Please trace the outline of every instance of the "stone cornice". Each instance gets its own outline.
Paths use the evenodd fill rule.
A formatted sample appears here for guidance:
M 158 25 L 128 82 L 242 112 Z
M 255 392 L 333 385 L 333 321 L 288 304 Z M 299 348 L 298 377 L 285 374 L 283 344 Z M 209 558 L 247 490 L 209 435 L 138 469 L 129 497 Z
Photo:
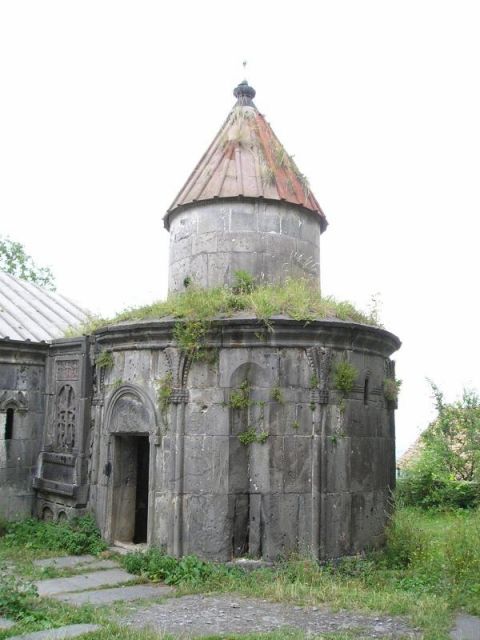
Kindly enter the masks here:
M 344 322 L 336 320 L 317 320 L 307 323 L 283 317 L 270 318 L 268 329 L 263 322 L 254 317 L 232 317 L 212 320 L 205 346 L 216 348 L 243 348 L 288 347 L 305 348 L 317 344 L 329 347 L 356 350 L 365 348 L 381 356 L 388 357 L 400 347 L 401 342 L 395 335 L 381 328 L 350 322 Z M 157 349 L 176 345 L 171 332 L 178 320 L 166 319 L 160 320 L 109 326 L 96 332 L 95 337 L 98 344 L 115 350 L 132 349 Z
M 21 364 L 44 365 L 45 361 L 50 345 L 44 342 L 38 343 L 28 341 L 5 339 L 0 339 L 0 364 Z

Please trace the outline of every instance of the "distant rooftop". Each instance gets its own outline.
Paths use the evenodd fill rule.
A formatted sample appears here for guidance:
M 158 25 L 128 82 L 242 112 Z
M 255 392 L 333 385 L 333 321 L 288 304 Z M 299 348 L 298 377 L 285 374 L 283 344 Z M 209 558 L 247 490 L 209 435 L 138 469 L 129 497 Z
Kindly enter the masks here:
M 46 290 L 32 283 L 22 280 L 0 270 L 0 339 L 27 340 L 38 342 L 51 340 L 63 336 L 68 327 L 77 325 L 87 320 L 88 316 L 87 312 L 60 294 Z
M 179 207 L 197 202 L 223 198 L 248 198 L 281 201 L 300 206 L 317 214 L 320 218 L 321 230 L 325 231 L 327 220 L 317 200 L 310 190 L 306 178 L 298 169 L 292 157 L 288 155 L 268 123 L 252 101 L 257 92 L 244 80 L 233 90 L 237 101 L 224 124 L 168 210 L 164 220 L 166 228 L 169 229 L 169 215 Z

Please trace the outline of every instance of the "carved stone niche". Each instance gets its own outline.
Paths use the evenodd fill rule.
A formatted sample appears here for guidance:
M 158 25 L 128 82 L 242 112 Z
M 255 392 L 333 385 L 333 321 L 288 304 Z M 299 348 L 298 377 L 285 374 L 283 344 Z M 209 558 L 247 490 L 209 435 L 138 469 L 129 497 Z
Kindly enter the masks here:
M 0 412 L 6 412 L 8 408 L 12 408 L 18 411 L 23 412 L 28 411 L 28 405 L 27 400 L 26 393 L 22 391 L 4 391 L 0 393 Z

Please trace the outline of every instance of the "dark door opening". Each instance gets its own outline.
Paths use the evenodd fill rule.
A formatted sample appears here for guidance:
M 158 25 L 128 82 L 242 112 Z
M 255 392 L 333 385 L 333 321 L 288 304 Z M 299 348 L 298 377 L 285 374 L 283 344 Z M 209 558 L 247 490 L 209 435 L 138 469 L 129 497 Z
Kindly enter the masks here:
M 114 541 L 137 544 L 147 542 L 149 479 L 149 436 L 116 435 L 115 440 L 115 446 L 113 476 L 113 495 L 112 528 Z
M 137 477 L 136 486 L 135 517 L 134 543 L 142 543 L 147 541 L 148 504 L 149 484 L 149 442 L 148 437 L 138 437 L 137 448 Z

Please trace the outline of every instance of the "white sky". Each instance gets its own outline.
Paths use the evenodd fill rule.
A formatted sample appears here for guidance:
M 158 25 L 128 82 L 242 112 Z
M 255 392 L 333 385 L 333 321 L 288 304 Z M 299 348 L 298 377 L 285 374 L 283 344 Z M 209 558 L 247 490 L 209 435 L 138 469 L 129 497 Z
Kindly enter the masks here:
M 404 341 L 397 355 L 397 374 L 403 383 L 397 421 L 397 450 L 403 451 L 432 416 L 428 376 L 453 400 L 465 386 L 480 388 L 478 260 L 480 197 L 480 3 L 473 1 L 372 0 L 221 1 L 0 0 L 0 233 L 22 242 L 39 265 L 51 265 L 60 291 L 95 312 L 110 314 L 130 305 L 151 301 L 166 295 L 168 236 L 161 218 L 234 104 L 232 89 L 243 78 L 242 59 L 248 59 L 247 79 L 257 90 L 256 104 L 306 175 L 331 224 L 322 238 L 322 290 L 366 307 L 373 293 L 381 292 L 383 323 Z

